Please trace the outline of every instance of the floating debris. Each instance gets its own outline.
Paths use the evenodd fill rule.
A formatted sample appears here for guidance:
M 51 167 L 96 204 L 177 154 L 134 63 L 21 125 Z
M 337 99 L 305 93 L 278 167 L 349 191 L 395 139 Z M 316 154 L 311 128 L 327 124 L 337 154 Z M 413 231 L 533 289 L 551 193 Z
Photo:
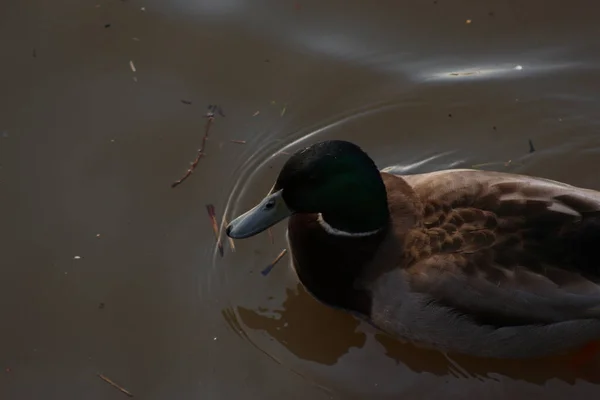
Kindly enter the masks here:
M 466 22 L 466 24 L 471 24 L 472 20 L 471 19 L 467 19 Z
M 146 12 L 146 8 L 145 7 L 141 7 L 140 10 L 144 12 L 145 10 Z
M 133 80 L 136 84 L 138 81 L 137 77 L 135 76 L 134 75 Z
M 478 169 L 482 167 L 489 166 L 499 165 L 503 165 L 504 167 L 508 167 L 512 165 L 523 165 L 519 163 L 515 163 L 511 160 L 507 160 L 509 161 L 493 162 L 472 165 L 471 168 Z
M 228 239 L 230 246 L 232 252 L 235 252 L 235 247 L 234 240 L 230 237 L 228 237 Z M 226 218 L 223 219 L 224 226 L 228 226 L 229 224 Z
M 99 233 L 95 235 L 97 236 L 96 237 L 98 238 L 102 235 Z
M 136 68 L 132 60 L 130 60 L 129 63 L 130 67 L 132 71 L 132 72 L 136 72 Z
M 105 23 L 104 28 L 108 28 L 111 27 L 111 24 L 106 24 Z
M 518 65 L 513 68 L 516 70 L 521 70 L 524 68 L 520 65 Z
M 171 187 L 174 188 L 180 184 L 191 175 L 197 166 L 199 162 L 201 157 L 204 156 L 204 150 L 209 134 L 211 126 L 214 120 L 214 116 L 215 110 L 218 110 L 223 117 L 224 115 L 220 106 L 209 105 L 207 115 L 206 113 L 207 122 L 205 126 L 205 130 L 201 145 L 197 152 L 197 155 L 191 166 L 181 178 L 171 184 Z
M 254 117 L 260 114 L 260 111 L 257 111 L 251 116 Z
M 74 259 L 81 259 L 81 257 L 79 256 L 74 256 Z
M 269 264 L 266 268 L 261 271 L 261 273 L 263 276 L 267 276 L 271 271 L 274 267 L 281 259 L 287 252 L 287 249 L 283 249 L 279 254 L 274 260 L 271 264 Z
M 283 117 L 286 111 L 286 106 L 285 104 L 281 111 L 281 117 Z
M 133 37 L 132 40 L 136 41 L 140 41 L 140 39 L 136 37 Z
M 188 105 L 192 105 L 192 101 L 182 99 L 181 101 L 180 99 L 181 103 Z
M 216 218 L 215 209 L 214 205 L 210 204 L 206 205 L 206 206 L 214 233 L 216 241 L 217 241 L 217 246 L 219 250 L 220 255 L 222 256 L 224 255 L 224 251 L 223 246 L 221 242 L 220 237 L 218 226 Z
M 270 228 L 268 228 L 267 231 L 269 238 L 271 242 L 271 244 L 274 244 L 274 237 L 272 231 L 272 229 Z
M 533 143 L 531 139 L 527 140 L 529 141 L 529 145 L 530 149 L 529 148 L 529 153 L 531 153 L 535 152 L 535 149 Z
M 241 140 L 231 139 L 230 142 L 240 144 L 246 144 L 246 141 L 245 140 Z
M 112 386 L 119 390 L 123 393 L 129 397 L 133 397 L 133 394 L 131 393 L 127 390 L 120 386 L 110 379 L 102 374 L 97 374 L 100 378 Z

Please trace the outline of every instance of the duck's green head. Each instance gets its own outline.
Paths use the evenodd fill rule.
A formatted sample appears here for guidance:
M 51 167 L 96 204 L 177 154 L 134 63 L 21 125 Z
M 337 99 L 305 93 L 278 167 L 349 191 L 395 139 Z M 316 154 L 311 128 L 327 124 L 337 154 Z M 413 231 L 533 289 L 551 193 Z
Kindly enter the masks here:
M 389 217 L 386 190 L 379 171 L 372 159 L 356 145 L 347 141 L 333 140 L 317 143 L 296 152 L 286 162 L 269 194 L 256 206 L 231 222 L 226 229 L 227 236 L 239 239 L 253 236 L 295 213 L 320 213 L 319 220 L 329 233 L 350 236 L 358 236 L 368 234 L 378 230 L 386 225 Z

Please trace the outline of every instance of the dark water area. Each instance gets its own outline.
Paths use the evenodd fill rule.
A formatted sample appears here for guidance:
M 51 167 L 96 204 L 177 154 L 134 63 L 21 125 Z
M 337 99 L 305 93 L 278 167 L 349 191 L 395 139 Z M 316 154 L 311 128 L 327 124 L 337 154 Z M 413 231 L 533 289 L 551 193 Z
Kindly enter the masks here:
M 381 168 L 392 166 L 403 174 L 466 166 L 536 175 L 599 190 L 600 138 L 600 3 L 590 1 L 395 0 L 371 2 L 351 0 L 176 0 L 168 2 L 155 0 L 11 0 L 0 4 L 0 317 L 0 399 L 118 399 L 127 397 L 97 375 L 104 375 L 140 399 L 414 399 L 594 398 L 600 396 L 600 359 L 585 373 L 571 370 L 563 357 L 516 362 L 478 359 L 421 349 L 385 336 L 351 316 L 317 303 L 300 287 L 285 255 L 267 277 L 260 272 L 286 247 L 284 223 L 265 234 L 235 243 L 235 253 L 223 238 L 224 256 L 220 256 L 205 205 L 214 204 L 219 225 L 252 205 L 269 190 L 288 153 L 312 142 L 332 138 L 351 140 L 363 147 Z M 189 166 L 202 142 L 208 105 L 220 105 L 223 115 L 216 113 L 202 157 L 195 172 L 179 187 L 169 187 Z

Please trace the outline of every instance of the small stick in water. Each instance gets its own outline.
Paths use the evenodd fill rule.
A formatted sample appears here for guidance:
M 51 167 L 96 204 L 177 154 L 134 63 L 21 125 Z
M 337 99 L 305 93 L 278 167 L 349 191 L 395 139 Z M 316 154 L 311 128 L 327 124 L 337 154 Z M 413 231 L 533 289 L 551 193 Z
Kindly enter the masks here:
M 119 390 L 123 393 L 129 397 L 133 397 L 133 394 L 131 393 L 127 390 L 120 386 L 110 379 L 102 374 L 98 374 L 99 377 L 106 382 L 112 386 Z
M 513 162 L 512 159 L 504 162 L 493 162 L 478 164 L 471 165 L 471 168 L 478 169 L 482 167 L 491 166 L 496 166 L 503 165 L 504 167 L 508 167 L 512 165 L 521 165 L 523 164 L 517 162 Z
M 271 228 L 268 228 L 267 231 L 269 237 L 272 245 L 273 243 L 274 245 L 274 236 L 273 236 Z
M 197 152 L 197 155 L 195 159 L 192 163 L 190 168 L 186 172 L 180 179 L 171 184 L 171 187 L 174 188 L 180 184 L 192 174 L 199 162 L 201 157 L 204 156 L 204 150 L 209 134 L 211 126 L 214 120 L 214 113 L 218 110 L 221 115 L 223 115 L 221 108 L 217 106 L 210 105 L 209 110 L 206 115 L 207 121 L 204 134 L 201 145 Z
M 280 261 L 283 256 L 287 253 L 287 249 L 283 249 L 279 254 L 274 260 L 271 264 L 269 264 L 266 268 L 261 271 L 261 273 L 263 276 L 267 276 L 271 271 L 276 264 Z
M 232 252 L 234 252 L 236 251 L 235 248 L 234 240 L 232 238 L 228 237 L 229 242 Z M 225 227 L 229 225 L 229 224 L 226 218 L 224 218 L 223 222 Z
M 246 144 L 246 141 L 245 140 L 241 140 L 231 139 L 230 142 L 240 144 Z
M 219 250 L 220 255 L 222 256 L 224 255 L 224 251 L 223 246 L 220 240 L 220 238 L 218 226 L 216 218 L 214 205 L 210 204 L 206 205 L 206 206 L 215 236 L 217 242 L 217 246 Z

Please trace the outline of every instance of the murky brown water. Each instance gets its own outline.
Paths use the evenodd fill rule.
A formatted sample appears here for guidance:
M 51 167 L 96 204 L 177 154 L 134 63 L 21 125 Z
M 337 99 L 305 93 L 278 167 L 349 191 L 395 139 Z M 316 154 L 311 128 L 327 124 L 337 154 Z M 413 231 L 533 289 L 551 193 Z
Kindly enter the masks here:
M 283 223 L 273 230 L 273 244 L 267 234 L 236 243 L 235 254 L 225 242 L 225 257 L 219 256 L 205 206 L 214 203 L 219 217 L 236 215 L 267 193 L 288 152 L 313 141 L 329 138 L 351 139 L 365 148 L 382 168 L 392 165 L 409 172 L 468 166 L 533 174 L 599 189 L 600 137 L 600 25 L 596 22 L 600 6 L 595 1 L 491 1 L 225 0 L 125 0 L 67 1 L 19 0 L 0 4 L 0 227 L 0 316 L 0 399 L 119 399 L 125 396 L 96 375 L 102 373 L 141 399 L 403 399 L 524 398 L 562 399 L 600 396 L 600 359 L 589 374 L 576 375 L 561 358 L 522 362 L 480 360 L 423 350 L 391 340 L 349 316 L 317 303 L 300 288 L 285 259 L 266 277 L 259 272 L 284 248 Z M 187 168 L 202 140 L 207 105 L 220 104 L 226 117 L 217 115 L 198 170 L 176 190 L 169 187 Z M 529 154 L 529 138 L 537 151 Z

